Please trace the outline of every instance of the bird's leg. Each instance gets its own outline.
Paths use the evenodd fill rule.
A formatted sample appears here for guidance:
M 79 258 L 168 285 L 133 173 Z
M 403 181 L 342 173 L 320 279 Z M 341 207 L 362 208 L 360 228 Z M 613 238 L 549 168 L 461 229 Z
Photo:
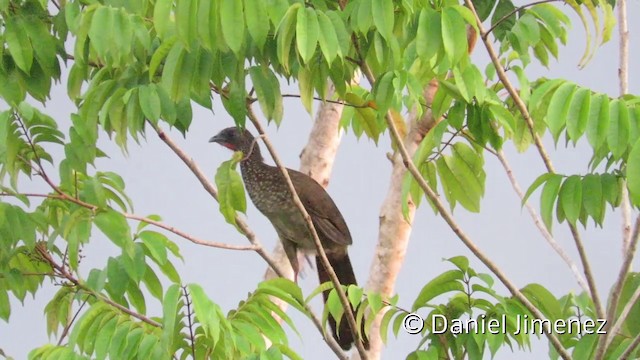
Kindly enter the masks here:
M 294 274 L 294 280 L 297 285 L 298 276 L 300 269 L 298 260 L 298 256 L 297 247 L 291 242 L 282 238 L 283 247 L 286 255 L 289 260 L 293 270 Z

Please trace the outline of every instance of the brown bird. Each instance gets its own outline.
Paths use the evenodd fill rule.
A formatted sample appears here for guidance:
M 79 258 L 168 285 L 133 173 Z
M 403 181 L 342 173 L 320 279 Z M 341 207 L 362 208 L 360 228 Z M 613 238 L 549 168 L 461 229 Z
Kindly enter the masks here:
M 241 173 L 249 196 L 258 210 L 270 220 L 282 242 L 284 250 L 297 278 L 300 268 L 298 254 L 316 254 L 315 242 L 301 213 L 294 203 L 284 176 L 278 168 L 264 163 L 259 146 L 249 130 L 230 127 L 221 131 L 209 140 L 234 151 L 242 151 L 245 157 L 240 163 Z M 329 261 L 342 285 L 358 284 L 346 248 L 353 242 L 349 230 L 343 217 L 332 199 L 322 186 L 312 178 L 305 174 L 291 169 L 287 169 L 289 175 L 300 199 L 311 219 Z M 336 321 L 330 316 L 329 321 L 333 336 L 343 349 L 348 350 L 354 342 L 347 320 L 343 318 L 338 329 L 336 329 Z M 320 284 L 331 280 L 319 257 L 315 256 Z M 328 291 L 323 293 L 325 304 L 328 296 Z

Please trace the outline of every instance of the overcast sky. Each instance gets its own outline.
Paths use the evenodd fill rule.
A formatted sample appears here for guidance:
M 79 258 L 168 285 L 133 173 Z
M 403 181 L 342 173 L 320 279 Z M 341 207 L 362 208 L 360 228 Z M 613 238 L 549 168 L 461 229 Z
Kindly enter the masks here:
M 115 171 L 125 179 L 127 193 L 133 200 L 135 213 L 141 215 L 160 214 L 166 223 L 201 238 L 233 244 L 247 244 L 246 239 L 225 222 L 218 211 L 218 206 L 184 165 L 157 137 L 153 131 L 149 131 L 147 141 L 138 146 L 131 142 L 129 156 L 124 156 L 108 138 L 102 136 L 98 144 L 110 157 L 96 161 L 97 169 Z M 540 236 L 526 212 L 521 210 L 519 201 L 498 161 L 488 154 L 486 158 L 486 191 L 480 214 L 471 214 L 458 207 L 454 214 L 464 230 L 519 287 L 534 282 L 542 284 L 558 296 L 580 289 L 565 265 Z M 377 145 L 364 138 L 358 141 L 352 133 L 348 133 L 341 144 L 328 190 L 340 209 L 350 228 L 354 242 L 349 252 L 359 282 L 365 284 L 377 240 L 378 212 L 387 190 L 391 166 L 385 155 L 391 151 L 387 134 Z M 185 261 L 177 264 L 183 281 L 200 283 L 211 298 L 226 311 L 235 307 L 262 278 L 266 264 L 254 253 L 200 247 L 175 236 L 169 237 L 179 245 Z M 417 211 L 407 257 L 396 286 L 401 306 L 408 309 L 424 284 L 452 266 L 441 259 L 459 255 L 467 255 L 476 271 L 489 272 L 470 253 L 442 220 L 425 205 Z M 585 46 L 583 30 L 578 20 L 572 16 L 573 27 L 567 47 L 561 49 L 559 63 L 552 62 L 550 71 L 533 64 L 528 70 L 531 79 L 543 76 L 550 78 L 562 77 L 597 91 L 618 96 L 617 65 L 617 29 L 611 42 L 601 48 L 585 69 L 579 71 L 577 64 Z M 48 342 L 43 311 L 46 302 L 57 288 L 45 282 L 36 300 L 26 299 L 24 307 L 14 300 L 10 324 L 0 323 L 0 347 L 8 355 L 22 360 L 31 349 Z M 194 105 L 193 124 L 185 139 L 175 131 L 170 134 L 190 156 L 194 158 L 212 179 L 218 165 L 230 157 L 230 151 L 206 141 L 221 129 L 234 124 L 217 100 L 213 112 Z M 608 211 L 603 229 L 581 230 L 602 297 L 606 295 L 620 267 L 620 217 Z M 287 167 L 298 168 L 300 151 L 304 146 L 313 120 L 296 99 L 285 99 L 284 121 L 279 129 L 273 125 L 268 126 L 268 133 Z M 302 335 L 302 340 L 293 334 L 290 338 L 293 347 L 305 359 L 331 359 L 331 352 L 322 342 L 311 322 L 291 310 L 291 314 Z M 545 170 L 541 161 L 534 150 L 519 155 L 508 143 L 505 150 L 521 186 L 525 188 Z M 583 141 L 576 147 L 552 152 L 552 159 L 560 174 L 585 174 L 591 151 Z M 108 256 L 119 255 L 119 250 L 97 232 L 89 245 L 83 250 L 82 275 L 86 277 L 91 267 L 105 267 Z M 55 118 L 65 131 L 70 126 L 69 115 L 76 109 L 66 96 L 66 68 L 62 82 L 52 91 L 53 97 L 46 105 L 46 112 Z M 630 93 L 640 94 L 640 70 L 637 65 L 640 58 L 639 26 L 630 20 L 631 43 L 630 72 Z M 275 231 L 262 215 L 249 202 L 248 223 L 267 248 L 273 248 L 276 241 Z M 392 337 L 384 358 L 402 358 L 417 346 L 420 337 L 403 334 L 397 340 Z M 534 342 L 533 352 L 513 354 L 508 348 L 502 349 L 496 359 L 538 359 L 546 356 L 546 342 Z M 566 225 L 555 225 L 554 236 L 578 262 Z M 33 183 L 22 181 L 21 191 L 49 192 L 40 179 L 35 176 Z M 300 282 L 306 295 L 317 286 L 317 277 L 313 271 Z M 487 63 L 486 50 L 479 43 L 473 56 L 483 64 Z M 632 0 L 629 5 L 630 18 L 640 13 L 640 1 Z M 49 150 L 58 162 L 65 155 L 60 147 L 50 146 Z M 149 315 L 161 315 L 157 302 L 149 306 Z M 296 88 L 286 88 L 283 93 L 297 93 Z M 549 150 L 554 148 L 548 137 L 545 141 Z M 57 177 L 57 171 L 50 168 L 50 174 Z M 503 294 L 507 294 L 506 289 L 496 285 Z M 537 204 L 538 193 L 531 198 Z M 634 263 L 636 270 L 640 264 L 637 259 Z

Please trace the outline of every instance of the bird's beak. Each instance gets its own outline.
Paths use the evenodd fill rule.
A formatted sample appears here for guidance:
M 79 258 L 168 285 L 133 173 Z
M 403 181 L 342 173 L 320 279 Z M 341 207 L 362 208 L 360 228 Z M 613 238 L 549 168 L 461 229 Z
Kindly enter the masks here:
M 223 141 L 222 136 L 219 135 L 221 134 L 217 134 L 209 139 L 209 142 L 212 143 L 222 143 Z

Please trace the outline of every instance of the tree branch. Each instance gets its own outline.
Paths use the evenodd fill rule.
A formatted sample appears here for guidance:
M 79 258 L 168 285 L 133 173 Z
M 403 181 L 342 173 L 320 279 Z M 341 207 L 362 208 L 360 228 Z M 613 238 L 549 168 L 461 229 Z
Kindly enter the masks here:
M 637 216 L 628 251 L 620 268 L 618 276 L 610 295 L 608 311 L 606 319 L 612 323 L 615 317 L 622 290 L 625 282 L 631 269 L 631 265 L 636 252 L 640 235 L 640 216 Z M 611 343 L 615 335 L 613 331 L 609 331 L 601 336 L 598 342 L 598 348 L 595 359 L 602 359 L 607 348 Z
M 44 246 L 40 245 L 36 247 L 36 249 L 45 261 L 51 265 L 56 271 L 79 289 L 80 289 L 99 300 L 119 310 L 124 313 L 155 327 L 162 327 L 161 324 L 145 316 L 125 307 L 122 305 L 115 302 L 103 295 L 94 291 L 82 283 L 64 268 L 65 267 L 57 263 L 51 256 Z
M 496 70 L 497 75 L 514 102 L 525 121 L 534 141 L 534 143 L 549 173 L 556 173 L 552 162 L 542 143 L 541 139 L 535 131 L 534 124 L 526 105 L 507 76 L 505 71 L 501 65 L 496 52 L 491 42 L 487 40 L 486 32 L 471 0 L 465 0 L 465 3 L 474 15 L 482 40 Z M 605 314 L 598 292 L 596 284 L 586 252 L 579 233 L 575 225 L 568 224 L 578 251 L 589 288 L 590 294 L 595 306 L 596 312 L 599 318 L 604 318 Z
M 516 13 L 529 7 L 531 7 L 537 5 L 546 3 L 564 1 L 562 0 L 543 0 L 539 1 L 536 1 L 516 8 L 511 11 L 498 20 L 488 29 L 483 37 L 483 38 L 488 36 L 491 32 L 503 22 Z
M 580 271 L 575 263 L 565 251 L 560 244 L 557 243 L 532 205 L 528 201 L 525 205 L 535 225 L 547 242 L 564 261 L 570 269 L 579 285 L 586 291 L 588 292 L 589 287 L 582 275 L 581 276 Z M 503 151 L 499 150 L 496 155 L 501 163 L 514 190 L 520 199 L 524 199 L 524 194 L 516 178 L 510 165 L 507 160 Z
M 276 165 L 280 170 L 289 188 L 294 203 L 299 210 L 306 222 L 315 243 L 317 254 L 321 260 L 333 284 L 337 294 L 344 309 L 344 314 L 348 322 L 350 329 L 355 340 L 355 345 L 362 359 L 367 359 L 366 351 L 364 348 L 350 303 L 339 281 L 335 272 L 330 264 L 312 221 L 300 199 L 290 178 L 288 172 L 282 163 L 273 146 L 267 136 L 261 124 L 255 114 L 250 104 L 247 104 L 247 115 L 258 131 Z
M 194 243 L 200 245 L 230 250 L 238 250 L 245 251 L 247 250 L 258 251 L 259 247 L 258 245 L 235 245 L 213 241 L 201 239 L 186 233 L 172 226 L 165 224 L 165 223 L 131 213 L 120 212 L 118 213 L 126 218 L 153 225 L 159 228 L 166 230 Z M 99 208 L 92 204 L 86 203 L 76 199 L 61 191 L 60 191 L 59 195 L 49 194 L 23 193 L 9 194 L 11 193 L 0 193 L 0 196 L 18 196 L 37 197 L 55 199 L 72 202 L 83 207 L 93 210 L 97 210 Z

